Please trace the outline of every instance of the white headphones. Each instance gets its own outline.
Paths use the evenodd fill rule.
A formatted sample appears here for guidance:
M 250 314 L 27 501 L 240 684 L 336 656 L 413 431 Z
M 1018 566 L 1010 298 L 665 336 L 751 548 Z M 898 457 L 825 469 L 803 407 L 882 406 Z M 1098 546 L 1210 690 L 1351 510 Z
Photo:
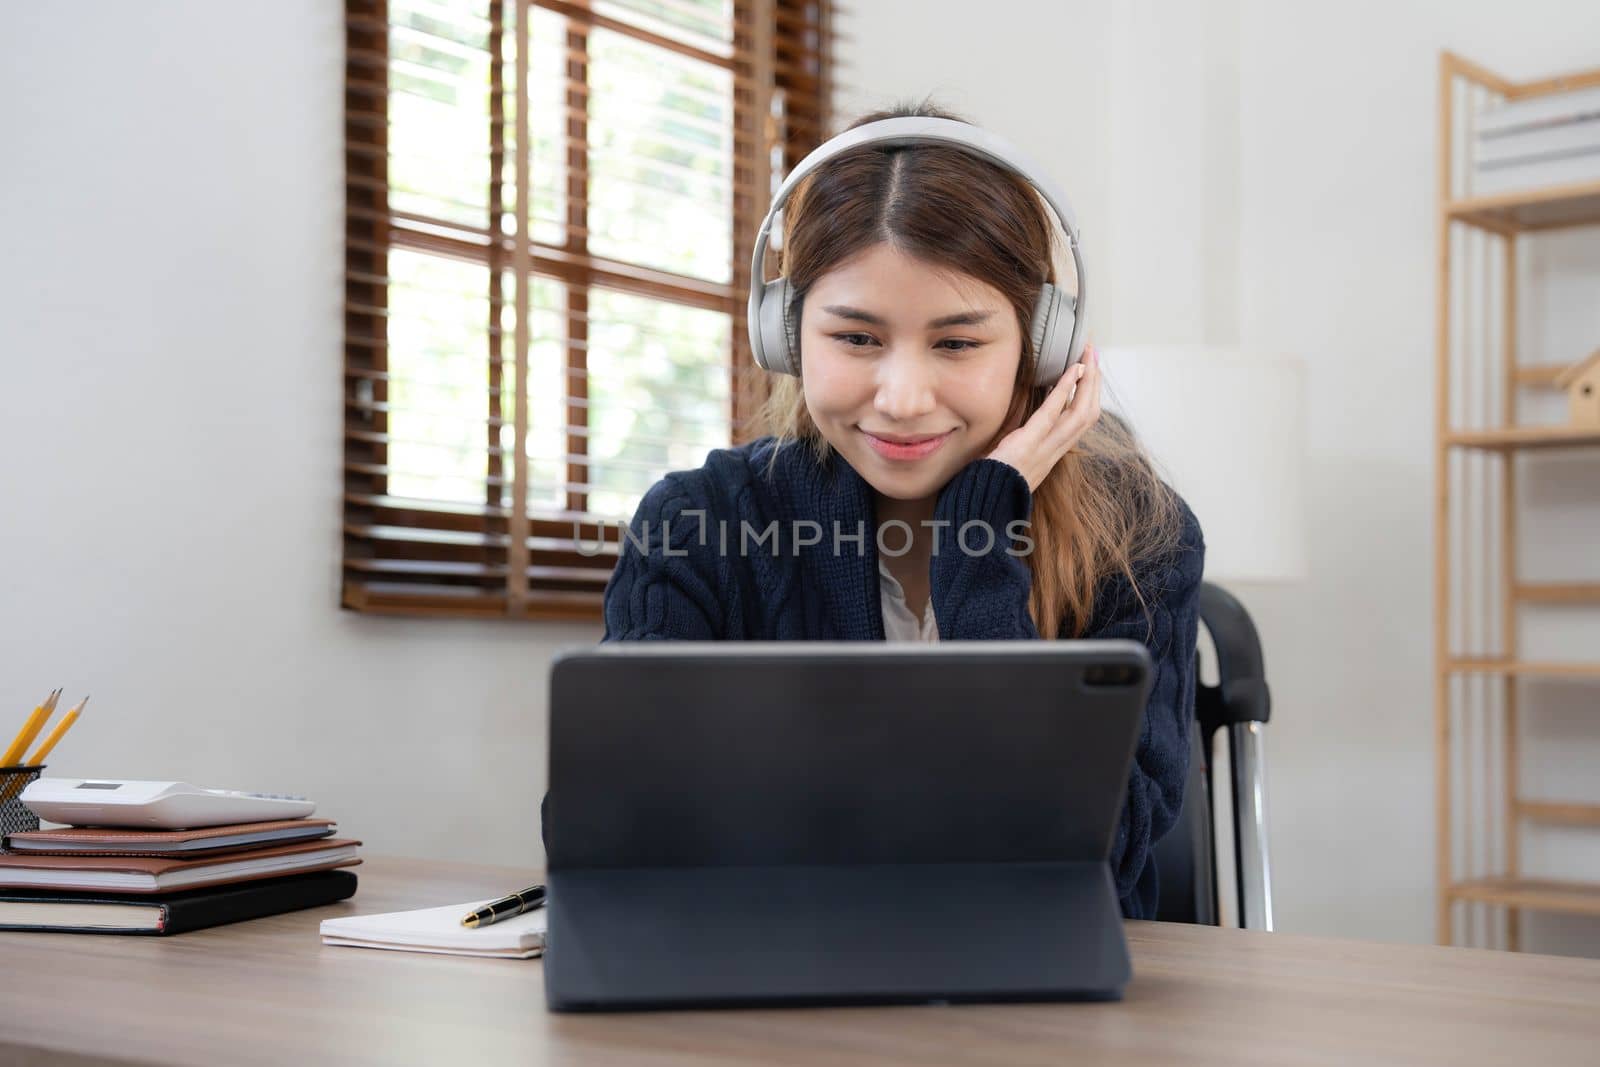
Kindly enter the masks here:
M 1030 332 L 1037 363 L 1036 381 L 1040 386 L 1054 383 L 1081 355 L 1083 343 L 1085 269 L 1075 219 L 1069 203 L 1021 152 L 1004 140 L 980 128 L 961 121 L 931 117 L 896 117 L 868 123 L 841 133 L 813 150 L 793 169 L 777 192 L 757 235 L 753 253 L 747 323 L 754 360 L 762 369 L 792 375 L 799 374 L 799 351 L 792 329 L 792 293 L 786 276 L 763 283 L 764 262 L 772 223 L 796 186 L 806 175 L 837 155 L 866 144 L 906 145 L 939 143 L 956 147 L 1010 170 L 1028 182 L 1051 207 L 1064 229 L 1077 272 L 1078 294 L 1065 294 L 1049 283 L 1044 284 L 1033 310 Z

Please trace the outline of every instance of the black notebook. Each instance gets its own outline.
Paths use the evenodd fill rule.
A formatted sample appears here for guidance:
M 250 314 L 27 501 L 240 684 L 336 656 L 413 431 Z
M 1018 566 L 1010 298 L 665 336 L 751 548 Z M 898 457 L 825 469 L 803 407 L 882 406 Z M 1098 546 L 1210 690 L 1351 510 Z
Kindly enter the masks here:
M 167 935 L 328 904 L 350 897 L 356 891 L 357 875 L 345 869 L 324 871 L 160 894 L 129 894 L 43 889 L 0 889 L 0 930 L 37 930 L 41 931 Z

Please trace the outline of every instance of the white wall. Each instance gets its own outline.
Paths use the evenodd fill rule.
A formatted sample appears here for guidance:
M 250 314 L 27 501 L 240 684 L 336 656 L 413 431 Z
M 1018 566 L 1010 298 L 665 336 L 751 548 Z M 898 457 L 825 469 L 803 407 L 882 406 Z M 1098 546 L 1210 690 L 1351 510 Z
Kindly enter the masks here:
M 1433 587 L 1433 420 L 1438 52 L 1448 48 L 1517 81 L 1600 65 L 1600 7 L 1544 0 L 1519 4 L 1355 1 L 1336 4 L 1240 0 L 1240 322 L 1246 347 L 1301 353 L 1308 365 L 1312 579 L 1302 587 L 1247 591 L 1267 641 L 1280 717 L 1273 727 L 1274 844 L 1278 859 L 1280 913 L 1286 928 L 1410 940 L 1430 938 L 1434 930 Z M 1528 241 L 1522 317 L 1525 362 L 1570 361 L 1600 340 L 1600 246 L 1593 230 Z M 1596 579 L 1596 456 L 1587 454 L 1525 462 L 1522 575 L 1532 579 Z M 1525 682 L 1524 792 L 1540 799 L 1600 800 L 1600 790 L 1573 767 L 1600 754 L 1600 717 L 1579 729 L 1571 710 L 1596 699 L 1596 687 Z M 1600 840 L 1533 832 L 1525 852 L 1529 869 L 1552 875 L 1600 877 Z M 1568 610 L 1561 631 L 1590 635 L 1561 649 L 1543 628 L 1551 613 L 1526 612 L 1524 653 L 1530 658 L 1594 659 L 1596 613 Z M 1600 953 L 1600 923 L 1534 914 L 1526 920 L 1528 948 Z M 1564 346 L 1539 343 L 1553 333 L 1569 338 Z
M 554 648 L 598 640 L 599 626 L 407 620 L 364 617 L 338 610 L 342 255 L 342 5 L 309 0 L 259 5 L 195 2 L 152 5 L 104 3 L 16 8 L 0 48 L 0 366 L 0 719 L 6 731 L 51 687 L 94 699 L 51 763 L 51 774 L 188 779 L 205 785 L 307 793 L 372 851 L 516 863 L 542 861 L 536 814 L 544 776 L 545 666 Z
M 883 0 L 853 5 L 837 19 L 842 33 L 834 101 L 835 125 L 841 127 L 867 111 L 927 97 L 1027 148 L 1028 154 L 1049 171 L 1069 198 L 1079 221 L 1087 269 L 1092 273 L 1110 251 L 1105 225 L 1113 193 L 1106 161 L 1111 135 L 1111 63 L 1104 46 L 1112 31 L 1112 8 L 1102 0 L 1065 0 L 1052 4 L 1003 3 L 975 17 L 974 8 L 954 0 L 914 3 L 909 0 Z
M 1308 367 L 1309 579 L 1298 584 L 1229 586 L 1250 607 L 1263 636 L 1277 716 L 1268 741 L 1279 928 L 1414 942 L 1434 937 L 1433 574 L 1432 498 L 1436 92 L 1438 52 L 1448 47 L 1518 80 L 1600 64 L 1600 7 L 1542 0 L 1509 11 L 1500 3 L 1121 0 L 1056 8 L 999 0 L 974 21 L 968 5 L 873 4 L 851 17 L 841 111 L 938 88 L 940 100 L 1040 150 L 1068 190 L 1085 231 L 1091 280 L 1091 333 L 1105 346 L 1176 343 L 1240 344 L 1253 353 L 1300 356 Z M 1574 358 L 1600 334 L 1600 254 L 1590 234 L 1530 241 L 1523 307 L 1528 362 Z M 1596 577 L 1592 456 L 1524 465 L 1524 576 L 1554 580 Z M 1530 797 L 1600 801 L 1580 769 L 1600 753 L 1600 724 L 1581 726 L 1595 688 L 1525 684 L 1524 776 Z M 1600 849 L 1582 835 L 1530 833 L 1527 868 L 1554 876 L 1600 876 Z M 1525 652 L 1591 659 L 1594 630 L 1530 611 Z M 1600 953 L 1600 925 L 1581 919 L 1529 916 L 1529 948 Z
M 1239 11 L 1237 0 L 1214 0 L 1204 3 L 1112 2 L 1112 32 L 1107 43 L 1111 79 L 1109 151 L 1103 163 L 1110 191 L 1105 315 L 1093 312 L 1096 328 L 1108 344 L 1200 343 L 1235 346 L 1239 343 L 1239 218 L 1240 113 L 1238 105 Z
M 18 9 L 0 46 L 0 383 L 0 705 L 15 719 L 53 685 L 96 697 L 52 765 L 53 773 L 161 777 L 310 793 L 372 850 L 520 863 L 540 859 L 535 814 L 543 776 L 544 672 L 553 649 L 598 639 L 598 626 L 413 621 L 361 617 L 338 611 L 341 33 L 338 5 L 301 0 L 257 8 L 192 2 Z M 874 1 L 847 18 L 840 114 L 926 93 L 1029 146 L 1072 195 L 1097 283 L 1092 332 L 1104 344 L 1207 341 L 1305 357 L 1309 366 L 1311 578 L 1295 587 L 1236 587 L 1262 628 L 1278 715 L 1269 742 L 1281 928 L 1420 942 L 1433 938 L 1431 575 L 1434 84 L 1438 49 L 1448 46 L 1514 78 L 1600 64 L 1600 9 L 1558 1 L 1437 3 L 1085 0 L 1062 4 Z M 1595 468 L 1554 459 L 1526 480 L 1530 503 L 1566 518 L 1529 527 L 1528 576 L 1594 578 L 1594 558 L 1570 521 Z M 1549 770 L 1549 796 L 1581 800 L 1594 689 L 1533 690 L 1552 710 L 1531 715 L 1528 763 Z M 1543 238 L 1531 274 L 1546 283 L 1540 306 L 1564 337 L 1596 334 L 1592 251 L 1570 240 Z M 1593 921 L 1536 919 L 1534 947 L 1600 950 Z M 1584 845 L 1568 837 L 1535 841 L 1528 860 L 1559 869 Z

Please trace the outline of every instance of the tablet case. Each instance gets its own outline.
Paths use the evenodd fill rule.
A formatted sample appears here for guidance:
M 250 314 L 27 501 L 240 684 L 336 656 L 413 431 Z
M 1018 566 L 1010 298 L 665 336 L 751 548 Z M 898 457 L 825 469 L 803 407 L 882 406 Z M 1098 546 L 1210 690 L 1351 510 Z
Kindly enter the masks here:
M 1132 975 L 1108 859 L 1150 684 L 1150 654 L 1136 641 L 1053 641 L 906 645 L 806 643 L 743 645 L 677 642 L 606 646 L 560 656 L 552 665 L 547 846 L 550 914 L 545 961 L 546 1002 L 555 1010 L 789 1003 L 859 1003 L 1119 997 Z

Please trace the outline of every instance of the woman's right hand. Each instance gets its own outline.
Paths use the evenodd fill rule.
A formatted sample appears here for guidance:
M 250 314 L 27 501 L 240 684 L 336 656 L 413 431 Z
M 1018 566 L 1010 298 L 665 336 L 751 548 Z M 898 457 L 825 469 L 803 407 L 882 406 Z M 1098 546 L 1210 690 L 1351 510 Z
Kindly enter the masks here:
M 1035 491 L 1058 462 L 1100 417 L 1101 379 L 1097 348 L 1088 344 L 1080 360 L 1065 372 L 1040 406 L 1026 421 L 1003 438 L 988 457 L 1008 464 L 1023 473 L 1031 492 Z

